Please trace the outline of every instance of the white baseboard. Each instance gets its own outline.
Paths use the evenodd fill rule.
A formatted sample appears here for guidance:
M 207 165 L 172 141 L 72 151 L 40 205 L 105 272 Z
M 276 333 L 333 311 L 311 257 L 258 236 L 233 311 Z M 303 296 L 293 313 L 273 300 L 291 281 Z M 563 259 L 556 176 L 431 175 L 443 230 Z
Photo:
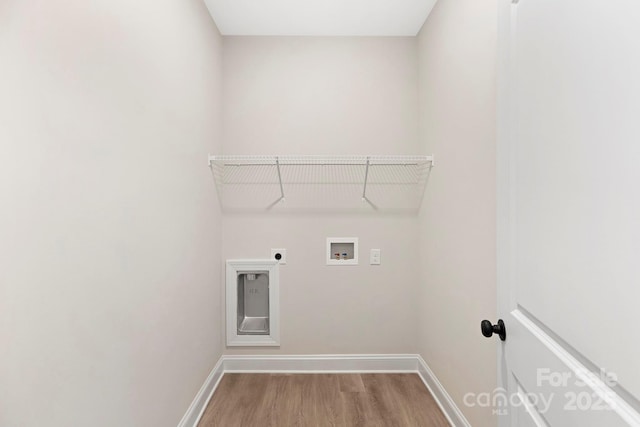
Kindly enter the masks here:
M 400 354 L 398 355 L 223 355 L 213 369 L 178 426 L 179 427 L 196 427 L 204 411 L 219 383 L 225 373 L 417 373 L 431 393 L 450 423 L 454 427 L 472 427 L 434 374 L 420 355 L 412 354 Z
M 418 366 L 418 374 L 442 410 L 449 422 L 454 427 L 471 427 L 471 425 L 440 382 L 420 355 L 416 355 Z
M 196 427 L 203 413 L 224 374 L 223 358 L 221 358 L 214 367 L 208 377 L 195 397 L 194 400 L 178 425 L 178 427 Z
M 393 372 L 417 372 L 418 362 L 415 355 L 253 355 L 249 356 L 243 355 L 224 355 L 223 360 L 225 372 L 234 373 L 275 373 L 279 372 L 294 373 L 336 373 Z

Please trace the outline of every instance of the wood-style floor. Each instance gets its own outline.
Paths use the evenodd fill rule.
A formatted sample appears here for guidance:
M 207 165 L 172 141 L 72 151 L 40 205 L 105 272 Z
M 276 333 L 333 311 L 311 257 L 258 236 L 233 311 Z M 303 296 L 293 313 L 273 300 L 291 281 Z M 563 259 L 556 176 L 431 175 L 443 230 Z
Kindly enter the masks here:
M 203 415 L 198 427 L 327 427 L 331 426 L 352 427 L 362 426 L 371 427 L 449 427 L 448 422 L 417 374 L 225 374 Z

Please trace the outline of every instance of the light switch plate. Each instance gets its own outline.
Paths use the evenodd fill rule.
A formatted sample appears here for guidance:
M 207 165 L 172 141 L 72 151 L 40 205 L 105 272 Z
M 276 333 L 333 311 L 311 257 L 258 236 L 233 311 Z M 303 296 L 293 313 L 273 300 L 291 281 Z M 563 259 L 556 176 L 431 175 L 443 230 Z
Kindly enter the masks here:
M 282 248 L 272 248 L 271 251 L 271 259 L 273 259 L 278 260 L 280 265 L 286 264 L 286 249 Z M 277 254 L 281 255 L 280 259 L 276 258 Z
M 381 263 L 381 250 L 379 249 L 371 249 L 370 254 L 370 264 L 373 265 L 380 265 Z

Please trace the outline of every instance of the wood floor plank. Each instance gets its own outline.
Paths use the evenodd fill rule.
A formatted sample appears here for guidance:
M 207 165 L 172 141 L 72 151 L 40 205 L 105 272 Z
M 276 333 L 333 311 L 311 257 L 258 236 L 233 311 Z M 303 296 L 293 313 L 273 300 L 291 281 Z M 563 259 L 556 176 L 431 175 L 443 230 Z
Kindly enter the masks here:
M 211 401 L 208 407 L 211 411 L 206 410 L 199 425 L 208 426 L 224 425 L 229 427 L 253 425 L 255 419 L 255 415 L 260 403 L 265 397 L 269 379 L 267 375 L 257 375 L 225 374 L 215 394 L 216 398 Z
M 365 392 L 364 385 L 360 374 L 343 374 L 339 375 L 338 374 L 340 389 L 341 392 Z
M 271 375 L 266 397 L 268 403 L 264 406 L 264 410 L 261 413 L 266 426 L 273 427 L 286 427 L 299 425 L 298 419 L 301 406 L 301 392 L 296 388 L 298 385 L 295 376 L 291 375 Z
M 368 413 L 370 404 L 366 395 L 362 393 L 341 392 L 341 399 L 345 409 L 342 414 L 341 423 L 344 426 L 362 427 L 371 425 L 373 427 L 378 427 L 378 425 L 373 426 L 373 424 L 368 422 L 368 418 L 374 418 L 374 415 Z
M 198 427 L 414 427 L 445 427 L 449 425 L 434 399 L 416 374 L 225 374 L 207 407 Z
M 312 424 L 318 427 L 335 427 L 342 426 L 341 419 L 341 415 L 344 410 L 344 404 L 340 398 L 340 378 L 338 375 L 326 374 L 316 374 L 311 376 L 310 382 L 313 383 L 312 392 L 308 399 L 304 399 L 313 407 L 313 414 L 316 421 Z
M 397 400 L 390 391 L 385 389 L 385 380 L 387 376 L 372 374 L 363 374 L 362 378 L 365 389 L 373 406 L 376 408 L 380 415 L 382 425 L 390 427 L 399 427 L 404 425 L 401 421 L 401 415 L 397 404 Z

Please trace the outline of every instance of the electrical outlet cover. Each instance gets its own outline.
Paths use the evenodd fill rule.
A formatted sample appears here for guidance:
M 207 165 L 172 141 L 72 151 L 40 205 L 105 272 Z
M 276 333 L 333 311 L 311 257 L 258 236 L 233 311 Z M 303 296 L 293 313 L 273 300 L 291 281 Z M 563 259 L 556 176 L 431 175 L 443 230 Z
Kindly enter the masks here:
M 273 259 L 278 260 L 280 265 L 286 264 L 287 260 L 286 259 L 286 249 L 282 248 L 272 248 L 271 251 L 271 259 Z M 276 254 L 280 254 L 281 257 L 278 259 Z
M 380 265 L 381 263 L 381 250 L 379 249 L 371 249 L 370 254 L 370 264 L 373 265 Z

